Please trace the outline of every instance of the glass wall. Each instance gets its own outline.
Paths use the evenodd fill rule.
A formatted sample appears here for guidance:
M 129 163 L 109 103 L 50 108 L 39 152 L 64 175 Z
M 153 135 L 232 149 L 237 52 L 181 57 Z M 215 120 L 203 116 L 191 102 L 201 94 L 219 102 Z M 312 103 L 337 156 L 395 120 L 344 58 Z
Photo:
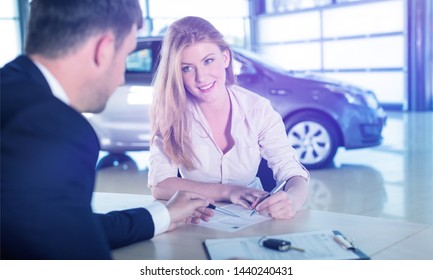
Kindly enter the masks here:
M 0 3 L 0 30 L 2 46 L 1 45 L 0 60 L 0 68 L 6 63 L 14 58 L 21 53 L 21 40 L 19 19 L 18 4 L 16 0 L 2 0 Z
M 243 47 L 249 47 L 250 37 L 249 0 L 220 0 L 216 1 L 206 0 L 185 0 L 181 1 L 169 0 L 140 0 L 145 20 L 145 26 L 140 32 L 139 36 L 155 36 L 164 34 L 166 28 L 175 20 L 185 16 L 197 16 L 204 17 L 217 27 L 224 35 L 227 41 L 232 44 Z M 0 0 L 0 33 L 2 37 L 2 50 L 0 53 L 0 66 L 11 60 L 20 53 L 22 48 L 18 2 L 28 0 Z
M 282 1 L 269 0 L 265 2 L 262 13 L 256 17 L 256 41 L 253 49 L 267 57 L 271 61 L 280 65 L 289 70 L 318 72 L 329 77 L 374 90 L 381 102 L 401 106 L 405 98 L 406 57 L 405 22 L 405 0 L 349 1 L 321 0 L 310 0 L 304 1 L 290 0 Z
M 249 42 L 249 36 L 250 32 L 249 25 L 249 9 L 248 0 L 220 0 L 216 1 L 190 0 L 177 1 L 169 0 L 142 0 L 148 3 L 148 17 L 152 20 L 148 22 L 153 26 L 144 29 L 149 31 L 148 35 L 162 35 L 170 24 L 177 19 L 186 16 L 200 16 L 210 21 L 225 37 L 229 42 L 238 46 L 246 46 Z

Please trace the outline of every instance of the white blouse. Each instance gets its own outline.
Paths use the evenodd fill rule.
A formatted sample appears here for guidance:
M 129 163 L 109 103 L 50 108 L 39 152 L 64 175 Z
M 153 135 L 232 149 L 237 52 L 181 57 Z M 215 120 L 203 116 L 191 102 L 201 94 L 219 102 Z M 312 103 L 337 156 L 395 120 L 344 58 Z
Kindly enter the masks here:
M 233 86 L 228 89 L 232 107 L 231 134 L 234 141 L 233 147 L 224 154 L 216 143 L 207 122 L 198 105 L 191 104 L 190 109 L 192 116 L 192 139 L 193 148 L 200 162 L 196 164 L 197 170 L 188 170 L 181 165 L 173 164 L 163 151 L 161 138 L 157 136 L 150 148 L 148 187 L 152 187 L 169 177 L 177 177 L 178 169 L 183 178 L 206 183 L 216 183 L 246 186 L 259 189 L 263 189 L 261 182 L 256 176 L 260 162 L 262 157 L 268 161 L 268 165 L 272 169 L 275 180 L 279 183 L 287 180 L 294 176 L 301 176 L 309 181 L 309 173 L 299 162 L 295 151 L 289 143 L 281 116 L 272 108 L 269 100 L 238 86 Z

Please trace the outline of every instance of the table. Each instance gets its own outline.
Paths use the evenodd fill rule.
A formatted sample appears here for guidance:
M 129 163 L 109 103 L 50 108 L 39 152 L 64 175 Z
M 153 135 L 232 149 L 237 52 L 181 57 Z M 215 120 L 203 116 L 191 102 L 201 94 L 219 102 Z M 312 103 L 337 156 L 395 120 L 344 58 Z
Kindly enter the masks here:
M 130 259 L 193 260 L 209 259 L 203 244 L 205 239 L 220 238 L 242 237 L 314 231 L 326 229 L 332 229 L 339 230 L 352 239 L 355 244 L 372 259 L 433 259 L 433 225 L 419 224 L 387 219 L 312 210 L 301 210 L 292 220 L 270 220 L 233 233 L 218 231 L 194 225 L 186 225 L 179 227 L 173 231 L 160 234 L 152 239 L 111 251 L 115 259 Z M 153 197 L 149 195 L 123 194 L 116 193 L 94 193 L 92 205 L 95 212 L 102 213 L 110 211 L 143 206 L 152 201 Z

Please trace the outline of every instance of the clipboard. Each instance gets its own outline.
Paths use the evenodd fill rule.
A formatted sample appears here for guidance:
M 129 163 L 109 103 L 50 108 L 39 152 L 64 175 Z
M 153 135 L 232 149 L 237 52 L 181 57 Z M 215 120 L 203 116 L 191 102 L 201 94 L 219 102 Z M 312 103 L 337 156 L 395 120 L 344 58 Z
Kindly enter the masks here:
M 338 230 L 322 230 L 320 231 L 284 234 L 278 235 L 217 239 L 205 239 L 204 244 L 209 259 L 213 260 L 234 259 L 278 260 L 285 260 L 289 259 L 298 260 L 367 260 L 371 258 L 360 249 L 356 247 L 349 239 Z M 260 245 L 266 238 L 278 239 L 286 241 L 296 248 L 300 248 L 303 250 L 288 250 L 282 251 L 270 249 Z

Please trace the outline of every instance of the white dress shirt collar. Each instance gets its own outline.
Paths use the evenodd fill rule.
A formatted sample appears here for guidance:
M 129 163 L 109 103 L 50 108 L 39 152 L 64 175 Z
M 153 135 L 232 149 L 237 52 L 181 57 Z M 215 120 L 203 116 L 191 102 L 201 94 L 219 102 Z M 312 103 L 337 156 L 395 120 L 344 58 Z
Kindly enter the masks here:
M 33 61 L 38 68 L 40 70 L 47 81 L 54 96 L 61 100 L 62 101 L 66 104 L 69 105 L 70 101 L 65 91 L 59 82 L 52 74 L 47 68 L 40 63 L 36 61 Z

